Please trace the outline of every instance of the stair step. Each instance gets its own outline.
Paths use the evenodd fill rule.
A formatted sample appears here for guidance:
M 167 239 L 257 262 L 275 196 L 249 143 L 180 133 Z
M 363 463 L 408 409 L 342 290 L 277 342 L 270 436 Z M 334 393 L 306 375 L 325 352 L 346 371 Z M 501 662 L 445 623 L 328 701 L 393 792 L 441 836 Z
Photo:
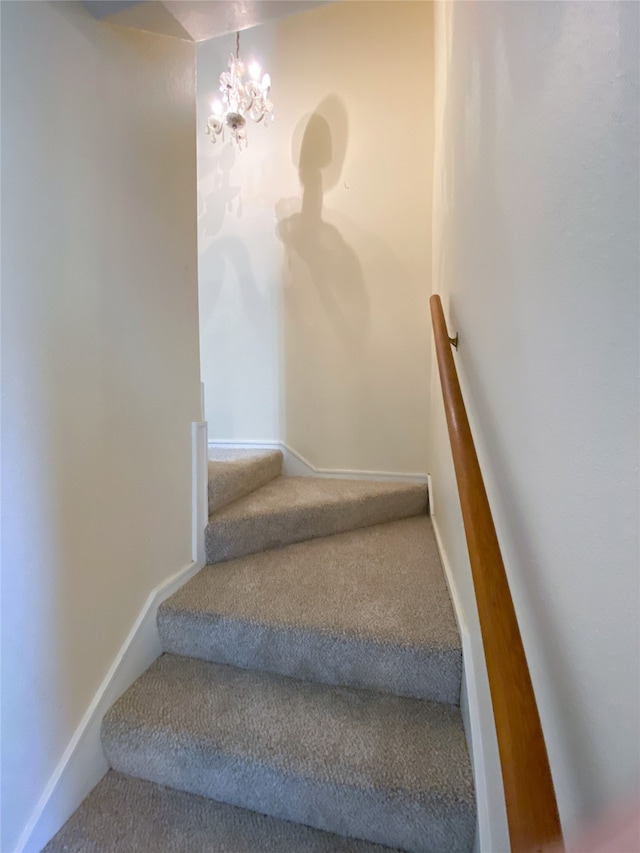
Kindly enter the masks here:
M 421 853 L 469 853 L 475 832 L 475 804 L 471 770 L 459 708 L 453 706 L 359 690 L 332 687 L 165 654 L 115 704 L 103 721 L 102 736 L 106 757 L 116 771 L 320 829 Z
M 461 644 L 430 520 L 425 516 L 364 528 L 244 557 L 204 569 L 160 606 L 158 623 L 164 651 L 250 669 L 260 669 L 294 677 L 458 704 L 462 670 Z
M 281 451 L 276 451 L 213 448 L 208 451 L 208 494 L 209 514 L 246 495 L 281 475 L 283 455 Z
M 346 838 L 165 787 L 110 771 L 94 789 L 55 837 L 47 844 L 42 853 L 155 853 L 390 853 L 389 848 L 353 839 Z
M 306 540 L 426 513 L 428 501 L 426 485 L 405 483 L 295 477 L 279 477 L 268 484 L 216 512 L 210 517 L 205 536 L 207 562 L 211 564 L 241 556 Z

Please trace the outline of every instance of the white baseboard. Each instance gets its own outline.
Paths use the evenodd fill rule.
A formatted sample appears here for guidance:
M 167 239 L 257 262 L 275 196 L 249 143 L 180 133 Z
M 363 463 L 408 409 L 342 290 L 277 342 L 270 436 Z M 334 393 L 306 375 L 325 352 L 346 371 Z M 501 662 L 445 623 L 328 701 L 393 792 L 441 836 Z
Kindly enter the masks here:
M 209 440 L 208 444 L 209 448 L 270 449 L 280 450 L 283 454 L 283 475 L 290 476 L 368 480 L 395 481 L 427 484 L 427 473 L 399 473 L 395 472 L 355 469 L 339 469 L 317 468 L 300 454 L 283 442 L 275 440 L 259 441 L 249 440 L 245 441 L 227 440 Z
M 153 662 L 162 652 L 156 619 L 159 605 L 194 575 L 204 564 L 204 532 L 207 521 L 207 457 L 206 422 L 192 424 L 193 528 L 192 545 L 195 558 L 171 577 L 162 582 L 151 591 L 135 622 L 67 746 L 17 844 L 14 853 L 38 853 L 60 828 L 109 768 L 101 747 L 100 730 L 103 717 L 116 700 Z
M 192 422 L 192 561 L 203 567 L 206 561 L 204 532 L 208 522 L 208 470 L 207 447 L 207 421 Z
M 510 847 L 504 794 L 493 714 L 491 706 L 483 650 L 474 647 L 450 562 L 444 547 L 436 519 L 432 515 L 432 523 L 461 638 L 463 657 L 463 680 L 461 694 L 461 712 L 471 755 L 476 792 L 477 814 L 477 830 L 473 853 L 509 853 Z M 484 692 L 480 687 L 480 678 L 486 682 Z M 429 478 L 429 492 L 431 498 L 431 478 Z

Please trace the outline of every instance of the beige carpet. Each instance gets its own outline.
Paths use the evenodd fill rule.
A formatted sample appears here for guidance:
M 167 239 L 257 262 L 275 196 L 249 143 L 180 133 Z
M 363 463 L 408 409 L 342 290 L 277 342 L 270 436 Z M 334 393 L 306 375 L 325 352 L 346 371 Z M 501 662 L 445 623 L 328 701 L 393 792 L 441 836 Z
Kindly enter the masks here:
M 321 829 L 419 852 L 471 850 L 475 827 L 474 786 L 458 707 L 372 692 L 334 687 L 165 654 L 130 688 L 105 717 L 102 734 L 105 753 L 112 767 L 120 772 Z
M 208 498 L 209 514 L 261 487 L 280 475 L 282 471 L 282 452 L 275 450 L 271 451 L 227 449 L 216 448 L 208 450 Z
M 366 688 L 457 704 L 459 700 L 462 660 L 460 641 L 429 517 L 423 516 L 320 538 L 207 567 L 160 607 L 158 622 L 164 651 L 250 668 L 257 668 L 305 679 Z
M 198 853 L 206 850 L 233 853 L 375 852 L 380 846 L 417 853 L 470 853 L 475 840 L 476 814 L 473 780 L 460 712 L 461 646 L 427 511 L 427 486 L 401 483 L 282 477 L 280 455 L 235 452 L 210 459 L 210 496 L 213 508 L 206 534 L 208 560 L 212 563 L 161 606 L 158 617 L 164 653 L 124 694 L 102 721 L 103 748 L 114 771 L 108 774 L 46 849 L 48 853 L 136 853 Z
M 44 849 L 43 853 L 390 853 L 389 848 L 330 834 L 161 786 L 110 771 L 61 830 Z
M 427 486 L 408 483 L 321 479 L 302 477 L 279 477 L 261 488 L 223 508 L 210 517 L 205 537 L 207 560 L 210 564 L 301 541 L 427 513 L 428 501 Z

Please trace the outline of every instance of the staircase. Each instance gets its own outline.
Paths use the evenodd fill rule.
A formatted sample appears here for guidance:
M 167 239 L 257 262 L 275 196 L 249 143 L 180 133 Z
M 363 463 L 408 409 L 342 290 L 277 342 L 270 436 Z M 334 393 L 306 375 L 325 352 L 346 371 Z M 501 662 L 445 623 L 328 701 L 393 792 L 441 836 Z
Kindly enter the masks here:
M 159 608 L 158 623 L 164 653 L 124 694 L 103 719 L 102 745 L 112 769 L 44 850 L 48 853 L 113 851 L 262 853 L 381 852 L 388 848 L 427 853 L 470 853 L 474 842 L 476 817 L 472 776 L 459 707 L 462 662 L 460 642 L 427 511 L 426 486 L 402 483 L 282 477 L 280 452 L 225 451 L 211 453 L 209 465 L 209 523 L 206 533 L 207 566 Z

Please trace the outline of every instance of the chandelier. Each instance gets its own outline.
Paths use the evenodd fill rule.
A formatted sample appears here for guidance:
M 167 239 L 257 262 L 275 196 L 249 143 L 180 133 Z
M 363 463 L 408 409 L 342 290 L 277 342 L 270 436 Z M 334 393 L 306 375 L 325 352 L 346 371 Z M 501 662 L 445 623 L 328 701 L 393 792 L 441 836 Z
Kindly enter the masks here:
M 210 135 L 213 144 L 220 135 L 224 142 L 226 128 L 241 151 L 243 141 L 246 149 L 248 143 L 246 126 L 248 117 L 256 122 L 263 122 L 267 127 L 273 120 L 273 104 L 268 97 L 271 85 L 270 76 L 265 73 L 260 81 L 261 69 L 257 62 L 252 62 L 248 67 L 249 79 L 244 83 L 245 66 L 239 55 L 240 49 L 240 32 L 236 36 L 236 55 L 229 58 L 228 69 L 220 75 L 220 90 L 223 98 L 212 103 L 212 113 L 207 120 L 206 132 Z

